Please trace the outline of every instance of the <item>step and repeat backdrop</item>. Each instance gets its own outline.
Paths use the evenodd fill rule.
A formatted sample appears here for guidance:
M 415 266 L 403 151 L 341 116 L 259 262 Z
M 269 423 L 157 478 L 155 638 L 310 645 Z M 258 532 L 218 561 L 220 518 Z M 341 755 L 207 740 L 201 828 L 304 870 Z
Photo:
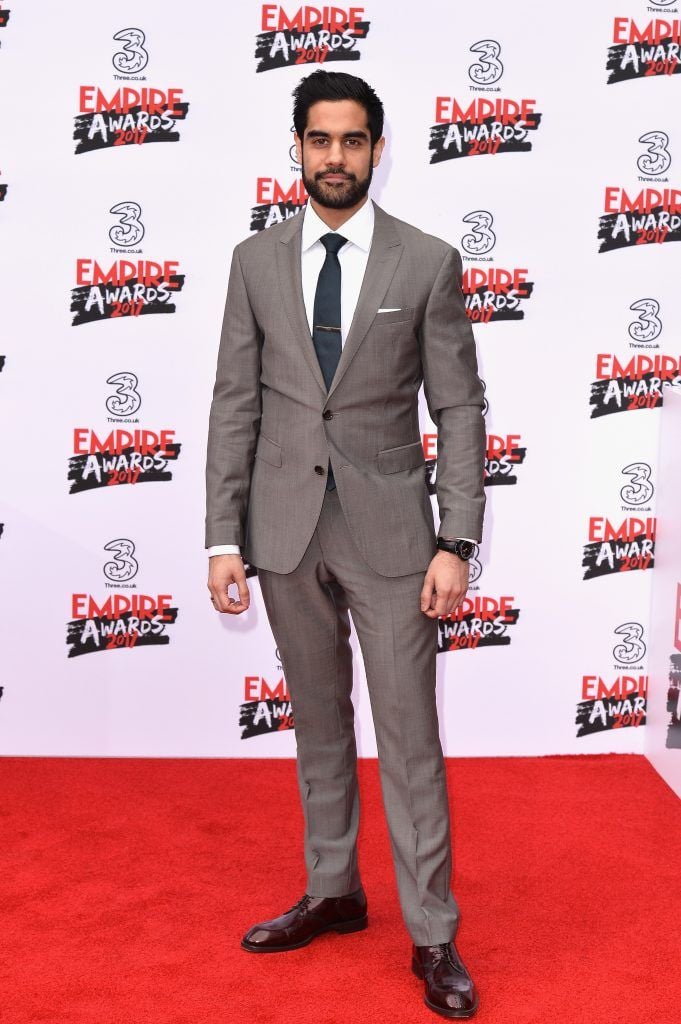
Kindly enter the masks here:
M 353 7 L 266 3 L 187 5 L 176 0 L 98 5 L 0 2 L 0 318 L 1 644 L 0 750 L 6 754 L 234 756 L 293 756 L 296 725 L 254 569 L 249 566 L 252 608 L 238 619 L 218 616 L 209 602 L 203 535 L 205 442 L 231 249 L 240 239 L 298 214 L 306 198 L 293 147 L 291 93 L 300 77 L 319 67 L 359 74 L 374 86 L 385 104 L 387 148 L 371 189 L 381 207 L 458 247 L 464 260 L 463 286 L 487 396 L 486 525 L 464 607 L 439 623 L 438 691 L 444 744 L 448 755 L 643 752 L 646 721 L 651 578 L 655 567 L 658 432 L 666 396 L 680 385 L 681 123 L 681 14 L 671 0 L 578 0 L 567 7 L 523 0 L 465 4 L 427 0 L 414 7 L 374 0 Z M 356 697 L 361 753 L 373 756 L 375 747 L 359 649 Z M 423 404 L 422 428 L 429 489 L 436 509 L 436 433 Z

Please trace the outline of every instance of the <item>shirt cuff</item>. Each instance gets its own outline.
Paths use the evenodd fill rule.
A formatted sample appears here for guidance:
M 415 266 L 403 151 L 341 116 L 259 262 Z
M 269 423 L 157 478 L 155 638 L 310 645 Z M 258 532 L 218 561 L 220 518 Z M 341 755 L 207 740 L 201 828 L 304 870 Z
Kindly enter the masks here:
M 451 541 L 456 540 L 462 540 L 467 541 L 479 547 L 479 542 L 470 538 L 464 537 L 452 538 L 446 537 L 442 539 Z
M 235 555 L 233 554 L 240 555 L 241 554 L 239 545 L 228 544 L 226 545 L 217 545 L 209 547 L 207 550 L 208 557 L 211 557 L 215 555 L 221 555 L 226 554 Z

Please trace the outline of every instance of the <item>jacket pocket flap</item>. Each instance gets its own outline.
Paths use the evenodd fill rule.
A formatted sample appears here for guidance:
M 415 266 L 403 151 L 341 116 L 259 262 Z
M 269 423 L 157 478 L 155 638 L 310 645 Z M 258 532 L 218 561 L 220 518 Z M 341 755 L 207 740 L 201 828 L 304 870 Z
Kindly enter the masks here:
M 409 444 L 380 451 L 377 457 L 379 472 L 386 474 L 393 473 L 419 467 L 426 464 L 421 440 Z
M 270 439 L 261 432 L 259 435 L 256 450 L 256 457 L 269 464 L 276 467 L 281 467 L 282 463 L 282 449 L 280 445 Z

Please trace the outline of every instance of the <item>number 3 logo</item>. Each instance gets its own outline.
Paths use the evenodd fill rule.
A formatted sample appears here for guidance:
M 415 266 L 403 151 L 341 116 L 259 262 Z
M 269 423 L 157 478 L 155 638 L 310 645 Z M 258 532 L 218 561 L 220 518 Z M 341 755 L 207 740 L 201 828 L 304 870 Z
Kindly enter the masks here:
M 475 550 L 468 563 L 469 567 L 469 585 L 475 582 L 480 578 L 482 571 L 482 566 L 478 556 L 479 556 L 479 546 L 475 545 Z
M 469 76 L 477 85 L 488 85 L 500 79 L 503 73 L 503 65 L 499 58 L 500 44 L 493 39 L 479 40 L 470 47 L 470 51 L 480 55 L 480 60 L 469 67 Z
M 669 136 L 663 131 L 651 131 L 642 135 L 638 141 L 647 144 L 647 152 L 641 155 L 637 161 L 637 165 L 642 174 L 657 175 L 664 173 L 671 164 L 671 156 L 667 148 L 669 144 Z
M 113 205 L 109 212 L 118 215 L 120 221 L 109 229 L 109 237 L 116 246 L 130 247 L 139 243 L 144 236 L 145 230 L 140 220 L 142 210 L 139 204 L 133 201 L 124 201 Z
M 134 373 L 128 372 L 122 372 L 113 375 L 107 379 L 107 383 L 118 385 L 115 394 L 110 396 L 106 401 L 106 408 L 111 415 L 118 416 L 129 416 L 136 412 L 141 406 L 141 397 L 136 389 L 138 384 L 138 379 Z
M 628 333 L 632 339 L 639 342 L 650 343 L 658 337 L 662 330 L 662 323 L 659 316 L 660 306 L 656 299 L 645 298 L 636 301 L 629 308 L 633 311 L 638 313 L 638 319 L 629 324 Z
M 631 505 L 642 505 L 651 498 L 654 491 L 653 485 L 650 481 L 651 467 L 644 463 L 632 463 L 622 469 L 622 475 L 631 476 L 631 481 L 623 486 L 620 491 L 620 496 L 625 503 Z
M 619 626 L 614 630 L 615 634 L 623 637 L 622 642 L 617 644 L 613 649 L 613 655 L 618 663 L 631 664 L 640 661 L 646 653 L 646 646 L 642 638 L 643 628 L 639 623 L 629 622 Z
M 137 28 L 127 28 L 116 33 L 112 38 L 117 41 L 122 41 L 126 44 L 121 49 L 113 55 L 112 62 L 117 71 L 124 74 L 132 74 L 140 71 L 147 65 L 149 57 L 148 53 L 142 45 L 145 41 L 145 35 L 143 31 Z
M 462 237 L 462 247 L 468 254 L 479 255 L 489 252 L 494 246 L 496 242 L 496 235 L 492 229 L 493 217 L 489 211 L 482 210 L 468 212 L 463 218 L 464 222 L 472 225 L 472 230 Z
M 131 540 L 122 538 L 111 541 L 104 546 L 105 551 L 113 552 L 115 556 L 111 561 L 105 563 L 103 570 L 106 578 L 113 582 L 125 582 L 135 577 L 140 566 L 134 557 L 135 545 Z

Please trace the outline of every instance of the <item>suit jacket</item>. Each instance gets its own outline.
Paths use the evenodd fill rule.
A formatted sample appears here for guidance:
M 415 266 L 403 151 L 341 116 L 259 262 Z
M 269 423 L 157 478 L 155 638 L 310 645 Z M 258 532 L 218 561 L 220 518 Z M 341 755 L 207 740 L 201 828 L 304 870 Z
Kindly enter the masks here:
M 461 288 L 462 260 L 456 248 L 391 216 L 375 204 L 374 234 L 355 314 L 328 394 L 319 366 L 304 307 L 301 274 L 301 216 L 293 218 L 242 241 L 234 250 L 224 313 L 208 434 L 206 545 L 240 544 L 246 560 L 259 567 L 286 574 L 297 567 L 315 529 L 325 492 L 326 470 L 330 458 L 340 501 L 352 536 L 364 560 L 380 575 L 396 576 L 425 570 L 436 550 L 433 514 L 427 489 L 418 413 L 418 394 L 422 381 L 430 416 L 438 428 L 437 496 L 443 536 L 481 538 L 485 498 L 483 484 L 485 445 L 482 384 L 478 376 L 474 339 Z

